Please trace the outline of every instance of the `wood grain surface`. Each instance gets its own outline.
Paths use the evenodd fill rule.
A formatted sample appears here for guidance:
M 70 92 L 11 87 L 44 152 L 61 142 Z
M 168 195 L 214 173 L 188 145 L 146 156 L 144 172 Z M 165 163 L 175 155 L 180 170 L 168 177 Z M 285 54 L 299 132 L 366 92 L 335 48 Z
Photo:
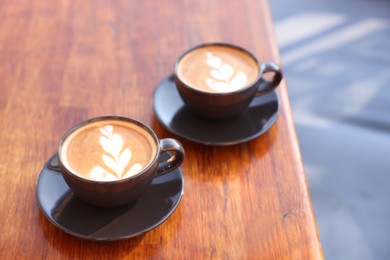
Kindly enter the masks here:
M 282 102 L 282 111 L 276 123 L 267 133 L 252 141 L 238 145 L 225 147 L 211 147 L 193 143 L 171 134 L 157 120 L 153 112 L 153 92 L 157 83 L 171 72 L 176 57 L 187 48 L 204 42 L 217 41 L 233 43 L 248 49 L 261 59 L 280 63 L 268 2 L 263 0 L 227 1 L 220 0 L 206 1 L 154 1 L 90 0 L 77 1 L 61 0 L 2 0 L 0 4 L 0 200 L 0 259 L 253 259 L 322 259 L 322 254 L 291 113 L 285 80 L 277 90 Z M 140 120 L 152 127 L 160 138 L 173 137 L 181 140 L 186 150 L 186 159 L 182 167 L 185 180 L 184 195 L 180 204 L 171 217 L 156 229 L 135 238 L 106 243 L 89 241 L 74 237 L 58 229 L 46 219 L 39 209 L 35 189 L 40 170 L 47 159 L 56 152 L 59 140 L 66 130 L 79 121 L 98 115 L 122 115 Z

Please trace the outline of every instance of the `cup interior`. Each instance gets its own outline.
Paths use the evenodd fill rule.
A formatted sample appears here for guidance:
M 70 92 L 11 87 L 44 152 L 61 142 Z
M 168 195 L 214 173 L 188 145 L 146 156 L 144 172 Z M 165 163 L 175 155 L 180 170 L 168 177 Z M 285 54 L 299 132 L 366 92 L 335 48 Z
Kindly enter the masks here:
M 133 119 L 122 117 L 110 117 L 95 118 L 82 122 L 70 129 L 61 140 L 58 153 L 60 162 L 67 171 L 77 177 L 88 181 L 97 182 L 113 182 L 120 181 L 140 175 L 148 169 L 157 159 L 159 151 L 159 143 L 156 135 L 145 125 Z
M 213 94 L 220 94 L 237 92 L 249 87 L 259 80 L 260 76 L 260 65 L 256 57 L 248 51 L 238 46 L 222 43 L 209 43 L 196 46 L 184 52 L 177 60 L 175 64 L 175 75 L 184 85 L 198 92 L 203 92 Z

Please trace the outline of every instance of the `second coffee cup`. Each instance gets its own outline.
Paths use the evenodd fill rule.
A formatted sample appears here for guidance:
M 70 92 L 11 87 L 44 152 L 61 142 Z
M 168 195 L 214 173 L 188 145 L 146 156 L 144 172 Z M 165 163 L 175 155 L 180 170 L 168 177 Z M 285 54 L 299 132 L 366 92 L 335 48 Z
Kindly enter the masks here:
M 272 62 L 259 62 L 257 58 L 247 50 L 235 45 L 224 43 L 206 43 L 189 49 L 179 56 L 175 64 L 174 73 L 174 80 L 180 95 L 187 106 L 194 114 L 207 119 L 224 119 L 233 117 L 239 114 L 248 107 L 255 96 L 259 96 L 268 93 L 277 87 L 282 79 L 283 75 L 279 66 Z M 273 72 L 275 76 L 270 80 L 263 77 L 266 72 Z
M 154 178 L 167 173 L 179 167 L 184 159 L 184 150 L 182 146 L 177 140 L 168 138 L 159 140 L 154 132 L 148 127 L 139 121 L 125 117 L 113 116 L 101 116 L 84 121 L 71 128 L 61 139 L 58 152 L 59 164 L 62 175 L 72 191 L 81 199 L 91 204 L 102 207 L 114 207 L 124 205 L 136 200 L 149 186 Z M 170 151 L 172 155 L 166 160 L 161 160 L 161 153 Z

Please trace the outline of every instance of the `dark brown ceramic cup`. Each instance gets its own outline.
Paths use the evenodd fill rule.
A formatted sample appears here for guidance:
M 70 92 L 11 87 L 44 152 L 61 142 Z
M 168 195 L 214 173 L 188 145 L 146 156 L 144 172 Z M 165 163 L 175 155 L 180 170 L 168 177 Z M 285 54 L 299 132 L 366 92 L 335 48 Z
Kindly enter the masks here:
M 247 50 L 235 45 L 224 43 L 206 43 L 189 49 L 179 56 L 175 63 L 174 74 L 174 80 L 180 95 L 186 105 L 194 114 L 207 119 L 224 119 L 233 117 L 239 114 L 248 107 L 254 97 L 263 95 L 271 91 L 277 87 L 282 79 L 283 75 L 279 66 L 272 62 L 259 62 L 257 58 Z M 274 74 L 271 80 L 265 78 L 264 74 L 270 72 Z
M 101 207 L 115 207 L 125 205 L 136 200 L 149 186 L 154 178 L 165 174 L 179 167 L 183 162 L 185 154 L 183 147 L 177 140 L 168 138 L 159 140 L 154 132 L 148 127 L 142 123 L 130 118 L 114 116 L 104 116 L 90 119 L 77 124 L 64 134 L 60 142 L 58 150 L 59 166 L 64 179 L 76 196 L 89 203 Z M 159 158 L 163 152 L 170 152 L 171 157 L 166 160 Z

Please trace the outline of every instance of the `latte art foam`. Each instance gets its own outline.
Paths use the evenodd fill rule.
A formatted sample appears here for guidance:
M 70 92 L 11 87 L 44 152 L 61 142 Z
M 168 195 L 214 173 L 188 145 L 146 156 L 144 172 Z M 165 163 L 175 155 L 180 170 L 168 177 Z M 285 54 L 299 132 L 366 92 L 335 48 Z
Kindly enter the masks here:
M 224 93 L 233 92 L 245 87 L 256 79 L 259 69 L 256 61 L 247 53 L 241 50 L 227 46 L 204 46 L 187 53 L 179 62 L 177 71 L 181 80 L 191 87 L 205 92 Z
M 64 141 L 61 151 L 61 157 L 66 167 L 74 173 L 84 178 L 99 181 L 113 181 L 130 177 L 138 173 L 148 166 L 155 154 L 157 149 L 154 140 L 147 131 L 140 126 L 123 121 L 111 120 L 99 121 L 85 125 L 69 135 Z

